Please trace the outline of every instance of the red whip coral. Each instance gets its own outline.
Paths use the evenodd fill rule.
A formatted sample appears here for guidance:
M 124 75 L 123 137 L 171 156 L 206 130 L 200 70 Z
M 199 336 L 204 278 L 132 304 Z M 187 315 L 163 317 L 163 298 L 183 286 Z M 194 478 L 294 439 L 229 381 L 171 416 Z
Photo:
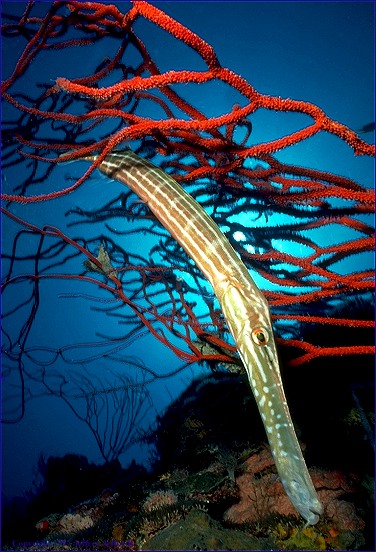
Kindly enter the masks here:
M 4 35 L 27 40 L 22 52 L 2 84 L 2 97 L 9 114 L 4 135 L 5 168 L 10 170 L 2 196 L 6 204 L 3 211 L 15 234 L 2 289 L 5 296 L 27 281 L 26 320 L 16 332 L 7 334 L 6 354 L 10 373 L 18 375 L 18 382 L 23 394 L 21 407 L 15 418 L 22 417 L 31 380 L 46 385 L 46 367 L 61 361 L 67 365 L 83 358 L 82 350 L 91 351 L 83 360 L 88 363 L 99 358 L 127 362 L 138 369 L 145 369 L 141 361 L 124 357 L 122 351 L 149 332 L 187 365 L 202 360 L 230 365 L 239 364 L 224 321 L 200 274 L 157 225 L 147 209 L 128 194 L 108 197 L 111 185 L 106 182 L 102 205 L 75 207 L 75 196 L 91 184 L 89 177 L 108 153 L 125 142 L 146 157 L 151 157 L 192 193 L 224 231 L 248 268 L 256 273 L 268 299 L 281 343 L 292 351 L 290 365 L 301 365 L 319 357 L 372 355 L 375 347 L 362 336 L 374 327 L 373 321 L 334 314 L 332 307 L 352 297 L 373 292 L 373 269 L 359 266 L 347 274 L 337 267 L 344 261 L 374 250 L 374 230 L 368 219 L 374 211 L 374 192 L 346 176 L 282 162 L 276 154 L 321 134 L 336 136 L 355 156 L 374 156 L 374 147 L 312 103 L 264 94 L 231 69 L 222 66 L 213 48 L 195 33 L 148 2 L 135 2 L 125 14 L 112 4 L 58 1 L 34 13 L 35 7 L 30 3 L 19 21 L 4 22 Z M 129 329 L 115 337 L 101 334 L 102 341 L 88 344 L 41 346 L 45 355 L 41 364 L 30 342 L 30 331 L 35 328 L 42 288 L 50 281 L 74 285 L 66 292 L 71 300 L 76 295 L 93 302 L 99 301 L 109 316 L 115 313 Z M 161 69 L 157 54 L 146 47 L 138 25 L 146 21 L 165 32 L 178 45 L 184 44 L 198 56 L 201 69 L 175 68 Z M 28 221 L 30 205 L 42 202 L 59 207 L 58 199 L 72 192 L 69 214 L 93 233 L 72 235 L 72 230 L 46 220 Z M 240 99 L 217 115 L 209 116 L 206 106 L 199 107 L 180 91 L 196 86 L 199 91 L 208 83 L 227 86 Z M 65 75 L 56 61 L 52 83 L 35 82 L 34 67 L 51 55 L 54 61 L 64 51 L 79 53 L 83 61 L 88 51 L 99 58 L 91 71 L 80 66 Z M 252 128 L 256 116 L 272 112 L 305 116 L 289 134 L 253 141 Z M 361 342 L 326 344 L 302 340 L 301 327 L 347 330 L 360 329 Z M 126 230 L 129 240 L 135 231 L 160 240 L 145 257 L 121 240 L 114 219 L 133 220 L 134 227 Z M 73 182 L 62 179 L 70 169 L 61 163 L 98 152 L 98 159 Z M 343 242 L 321 243 L 317 232 L 335 229 L 345 232 Z M 26 258 L 18 255 L 24 237 L 32 241 L 26 268 L 18 266 Z M 12 181 L 12 169 L 21 164 L 24 169 L 23 180 Z M 94 47 L 108 42 L 113 46 L 106 56 Z M 157 370 L 147 368 L 147 382 L 161 376 Z M 9 319 L 20 308 L 9 299 Z M 106 267 L 101 261 L 100 247 L 107 255 Z M 67 389 L 65 379 L 59 389 Z M 98 297 L 89 294 L 93 287 Z
M 330 268 L 338 260 L 373 248 L 373 235 L 370 228 L 353 215 L 373 212 L 374 198 L 373 193 L 347 178 L 311 169 L 283 164 L 270 155 L 322 132 L 334 134 L 349 145 L 356 155 L 374 155 L 374 148 L 346 126 L 332 120 L 318 107 L 309 103 L 261 94 L 240 76 L 220 64 L 212 47 L 194 33 L 156 7 L 142 1 L 137 3 L 124 15 L 115 6 L 81 2 L 55 3 L 43 18 L 31 16 L 29 7 L 17 25 L 4 25 L 5 30 L 14 34 L 27 34 L 29 40 L 12 73 L 2 84 L 3 98 L 25 116 L 32 118 L 35 128 L 34 137 L 27 137 L 17 129 L 14 133 L 22 155 L 55 163 L 61 160 L 59 156 L 44 158 L 43 152 L 66 153 L 64 159 L 77 159 L 94 151 L 99 151 L 99 157 L 78 181 L 66 188 L 37 195 L 10 193 L 4 190 L 3 199 L 26 203 L 56 198 L 77 189 L 88 177 L 110 151 L 122 142 L 153 136 L 156 140 L 156 149 L 164 155 L 171 151 L 178 155 L 171 165 L 182 183 L 210 177 L 235 198 L 248 192 L 246 182 L 250 183 L 259 204 L 260 213 L 274 209 L 283 211 L 310 210 L 318 216 L 303 223 L 285 237 L 307 242 L 313 253 L 302 258 L 271 249 L 264 252 L 249 252 L 238 243 L 238 248 L 245 262 L 254 265 L 261 275 L 274 284 L 281 284 L 279 273 L 264 269 L 282 262 L 291 267 L 291 276 L 283 278 L 285 286 L 300 287 L 306 278 L 314 289 L 295 296 L 285 292 L 266 292 L 272 307 L 295 306 L 296 302 L 310 304 L 326 298 L 354 291 L 371 290 L 371 270 L 342 276 Z M 22 101 L 12 91 L 29 69 L 30 63 L 48 49 L 52 51 L 92 44 L 111 34 L 116 37 L 127 36 L 129 42 L 139 51 L 140 62 L 133 71 L 120 63 L 128 42 L 121 41 L 113 59 L 106 59 L 98 70 L 90 76 L 73 79 L 58 77 L 55 85 L 47 88 L 37 101 Z M 134 23 L 144 17 L 196 51 L 206 65 L 205 71 L 174 70 L 162 72 L 133 30 Z M 285 136 L 260 144 L 237 144 L 234 138 L 235 130 L 248 124 L 253 114 L 262 108 L 274 111 L 305 114 L 311 119 L 311 123 Z M 244 107 L 234 106 L 231 112 L 216 117 L 208 117 L 173 91 L 173 84 L 201 83 L 214 80 L 223 82 L 239 92 L 245 101 Z M 333 223 L 354 229 L 358 236 L 340 245 L 322 247 L 303 237 L 303 233 Z M 304 362 L 318 355 L 372 353 L 372 346 L 323 349 L 290 338 L 288 344 L 302 350 L 303 355 L 295 363 Z M 37 133 L 49 120 L 52 124 L 77 125 L 77 139 L 43 143 Z M 130 102 L 144 100 L 161 105 L 166 115 L 165 119 L 154 119 L 140 115 Z M 93 144 L 90 132 L 106 119 L 119 121 L 118 129 Z M 334 198 L 352 202 L 351 215 L 333 211 L 328 217 L 328 202 Z M 346 326 L 349 321 L 320 316 L 314 320 L 321 324 Z M 109 86 L 103 85 L 105 78 L 120 70 L 118 82 Z M 56 108 L 63 91 L 70 100 L 64 109 Z M 249 169 L 247 161 L 251 157 L 267 165 Z M 74 27 L 77 34 L 73 39 L 57 31 Z M 279 320 L 297 320 L 297 313 L 279 315 Z M 173 105 L 184 117 L 174 117 L 168 103 Z M 195 160 L 188 164 L 182 160 L 189 153 Z M 313 322 L 313 318 L 300 315 L 299 320 Z M 69 106 L 77 99 L 77 108 L 69 112 Z M 153 94 L 157 89 L 162 97 Z M 67 5 L 69 13 L 62 11 Z

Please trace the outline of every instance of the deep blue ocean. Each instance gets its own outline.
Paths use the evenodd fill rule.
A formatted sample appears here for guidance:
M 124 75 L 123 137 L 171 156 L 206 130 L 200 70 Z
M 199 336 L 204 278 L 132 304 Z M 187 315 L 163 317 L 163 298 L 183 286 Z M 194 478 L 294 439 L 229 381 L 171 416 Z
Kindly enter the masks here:
M 356 130 L 374 121 L 374 2 L 193 2 L 155 2 L 158 6 L 211 44 L 222 64 L 240 75 L 262 93 L 311 102 L 325 111 L 328 116 Z M 133 382 L 142 380 L 137 364 L 142 364 L 163 375 L 171 373 L 183 363 L 174 354 L 150 335 L 141 331 L 120 350 L 115 350 L 118 344 L 102 347 L 76 345 L 121 338 L 130 328 L 119 325 L 119 319 L 103 312 L 111 303 L 90 301 L 86 295 L 109 298 L 98 290 L 86 287 L 77 281 L 49 279 L 41 283 L 39 308 L 26 344 L 30 355 L 23 357 L 24 367 L 29 376 L 36 370 L 36 383 L 28 376 L 24 416 L 16 423 L 2 424 L 2 493 L 6 499 L 21 495 L 38 483 L 38 458 L 71 453 L 84 455 L 92 462 L 103 462 L 96 440 L 84 421 L 80 420 L 65 401 L 41 388 L 39 376 L 43 361 L 50 372 L 51 385 L 56 389 L 59 374 L 66 372 L 71 403 L 82 414 L 82 394 L 101 388 L 121 386 L 120 374 L 126 374 Z M 124 187 L 97 173 L 74 194 L 55 201 L 27 206 L 13 206 L 13 212 L 40 226 L 49 224 L 59 228 L 75 239 L 105 232 L 104 222 L 97 225 L 94 233 L 87 225 L 68 226 L 70 222 L 82 220 L 75 214 L 66 215 L 69 210 L 77 208 L 95 210 L 120 194 Z M 335 137 L 323 133 L 277 155 L 282 161 L 331 172 L 350 178 L 367 187 L 373 186 L 374 166 L 371 158 L 355 158 L 348 146 Z M 55 77 L 89 75 L 105 54 L 94 46 L 90 55 L 88 48 L 80 58 L 77 51 L 63 50 L 35 64 L 25 93 L 31 93 L 39 83 L 52 82 Z M 148 386 L 149 397 L 144 404 L 145 411 L 139 427 L 145 430 L 189 384 L 198 375 L 209 372 L 207 367 L 193 365 L 174 376 L 157 379 Z M 143 33 L 144 22 L 139 21 L 136 30 L 145 37 L 146 46 L 163 71 L 171 66 L 182 68 L 190 65 L 192 52 L 184 50 L 186 58 L 179 56 L 169 42 L 163 43 L 153 25 L 147 24 L 147 34 Z M 14 421 L 20 416 L 22 405 L 19 374 L 7 356 L 3 357 L 3 418 Z M 178 91 L 206 114 L 218 114 L 230 111 L 236 100 L 231 94 L 190 95 L 182 88 Z M 9 75 L 25 42 L 21 37 L 2 40 L 2 78 Z M 276 124 L 265 111 L 256 115 L 266 121 L 257 127 L 259 141 L 275 137 L 277 123 L 279 136 L 289 132 L 289 115 L 281 116 Z M 150 451 L 147 445 L 134 444 L 118 457 L 125 468 L 134 460 L 149 467 Z M 126 249 L 145 258 L 159 237 L 146 238 L 139 234 L 127 234 Z M 3 322 L 3 327 L 15 341 L 27 318 L 30 306 L 26 304 Z M 19 227 L 4 218 L 2 228 L 2 250 L 9 256 Z M 14 286 L 12 294 L 4 294 L 2 309 L 7 313 L 23 294 L 27 300 L 31 283 Z M 373 267 L 374 258 L 368 254 L 343 262 L 341 273 Z M 60 167 L 54 178 L 73 180 L 83 174 L 84 162 Z M 24 234 L 17 240 L 17 254 L 21 256 L 37 249 L 37 239 Z M 3 191 L 13 179 L 22 178 L 25 163 L 2 171 Z M 22 14 L 25 2 L 2 2 L 2 16 Z M 75 257 L 64 268 L 71 267 L 72 273 L 83 272 L 82 259 Z M 19 262 L 19 273 L 32 273 L 32 262 L 25 257 L 24 266 Z M 58 360 L 50 364 L 54 351 L 63 349 L 68 363 Z M 131 224 L 117 219 L 113 224 L 119 232 L 128 229 Z M 121 407 L 110 402 L 104 407 L 111 424 L 112 410 Z M 330 244 L 341 237 L 326 232 L 321 239 Z M 50 3 L 42 1 L 36 10 L 44 13 Z M 125 12 L 131 5 L 127 2 L 115 2 Z M 9 259 L 4 256 L 3 275 L 9 269 Z M 362 135 L 365 140 L 373 141 L 373 132 Z M 5 105 L 2 117 L 13 116 Z M 3 336 L 3 349 L 8 349 L 7 339 Z M 62 187 L 57 181 L 50 189 Z

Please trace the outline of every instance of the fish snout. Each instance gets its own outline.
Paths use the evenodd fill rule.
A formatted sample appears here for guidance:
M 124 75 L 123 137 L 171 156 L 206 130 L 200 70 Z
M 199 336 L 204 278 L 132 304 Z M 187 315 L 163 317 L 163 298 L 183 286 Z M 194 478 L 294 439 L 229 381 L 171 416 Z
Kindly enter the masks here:
M 284 485 L 286 492 L 297 510 L 298 510 L 300 514 L 307 522 L 307 524 L 312 525 L 316 524 L 319 520 L 320 515 L 323 513 L 323 507 L 311 482 L 308 483 L 303 481 L 302 482 L 295 478 L 288 483 L 286 482 Z

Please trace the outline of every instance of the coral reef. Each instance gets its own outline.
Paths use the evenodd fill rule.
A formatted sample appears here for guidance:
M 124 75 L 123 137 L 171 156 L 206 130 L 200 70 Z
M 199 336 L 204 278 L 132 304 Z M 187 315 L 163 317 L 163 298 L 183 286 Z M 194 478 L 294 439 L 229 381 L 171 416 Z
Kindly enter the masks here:
M 88 511 L 86 515 L 82 514 L 71 514 L 69 513 L 65 515 L 59 520 L 58 525 L 59 529 L 62 533 L 73 534 L 80 532 L 93 526 L 94 525 L 94 521 L 92 517 L 92 512 Z
M 51 514 L 37 522 L 35 527 L 40 531 L 47 532 L 53 537 L 72 537 L 86 530 L 91 528 L 105 515 L 105 511 L 109 506 L 113 506 L 119 498 L 118 493 L 112 493 L 106 489 L 98 497 L 84 502 L 74 507 L 72 512 L 62 515 L 57 513 Z
M 100 550 L 187 549 L 326 550 L 354 550 L 373 546 L 373 477 L 357 470 L 359 458 L 352 469 L 347 469 L 339 455 L 336 464 L 342 468 L 311 469 L 311 476 L 325 509 L 324 514 L 315 527 L 305 527 L 287 497 L 279 480 L 270 452 L 263 444 L 257 426 L 257 416 L 252 416 L 254 407 L 241 376 L 214 374 L 194 382 L 159 420 L 157 430 L 148 433 L 148 438 L 155 437 L 156 455 L 151 474 L 133 464 L 127 471 L 115 464 L 110 468 L 89 465 L 85 459 L 70 457 L 42 462 L 42 470 L 48 483 L 41 488 L 42 497 L 48 497 L 59 512 L 34 518 L 35 535 L 39 535 L 38 550 L 74 549 L 78 542 L 91 542 L 90 548 Z M 250 442 L 244 438 L 244 425 L 236 421 L 245 417 L 255 420 L 254 440 Z M 59 467 L 64 467 L 60 474 L 65 489 L 72 489 L 71 494 L 56 495 L 57 501 L 50 499 L 59 487 Z M 98 481 L 106 483 L 94 498 L 88 498 L 88 488 L 98 489 Z M 75 507 L 74 496 L 86 496 Z M 82 479 L 80 483 L 77 467 L 81 469 Z M 359 420 L 353 411 L 350 419 Z
M 273 531 L 277 539 L 280 548 L 286 550 L 327 550 L 327 545 L 324 537 L 314 526 L 301 528 L 295 527 L 290 528 L 285 526 L 280 522 Z
M 282 516 L 282 520 L 289 518 L 290 522 L 286 528 L 286 522 L 279 522 L 274 528 L 273 533 L 282 549 L 327 549 L 327 545 L 334 549 L 343 549 L 362 545 L 365 541 L 362 533 L 365 528 L 365 522 L 357 511 L 355 503 L 359 494 L 360 480 L 355 474 L 346 475 L 338 470 L 327 471 L 317 468 L 310 470 L 313 482 L 324 507 L 324 514 L 322 519 L 315 528 L 309 527 L 302 529 L 299 525 L 299 519 L 295 510 L 285 493 L 282 485 L 276 473 L 272 457 L 268 449 L 264 448 L 258 453 L 251 456 L 244 464 L 244 472 L 236 480 L 240 494 L 240 501 L 229 508 L 224 514 L 224 520 L 234 525 L 248 523 L 264 523 L 269 519 L 269 529 L 274 524 L 270 522 L 270 515 Z
M 205 512 L 198 510 L 192 510 L 185 518 L 167 528 L 154 537 L 147 541 L 144 546 L 144 550 L 258 550 L 260 545 L 259 539 L 253 538 L 238 530 L 228 529 L 224 529 L 221 524 L 215 521 Z
M 244 464 L 244 473 L 235 479 L 240 491 L 240 502 L 230 507 L 225 513 L 224 518 L 229 521 L 236 523 L 258 521 L 272 513 L 284 515 L 297 515 L 296 511 L 289 500 L 277 475 L 274 466 L 274 462 L 269 450 L 265 448 L 258 453 L 251 456 Z M 349 496 L 355 493 L 355 483 L 339 471 L 326 471 L 312 468 L 311 474 L 315 487 L 324 506 L 325 516 L 330 519 L 335 519 L 340 530 L 364 530 L 364 521 L 357 516 L 353 503 L 341 499 L 344 495 Z
M 214 374 L 196 381 L 159 419 L 156 431 L 148 436 L 155 436 L 156 454 L 152 472 L 148 473 L 135 464 L 124 470 L 117 464 L 101 467 L 89 464 L 84 458 L 70 456 L 39 463 L 45 482 L 41 489 L 42 502 L 36 499 L 31 505 L 43 504 L 44 512 L 33 521 L 38 550 L 61 549 L 59 542 L 63 542 L 66 550 L 75 549 L 75 542 L 99 543 L 98 550 L 185 549 L 215 549 L 350 550 L 373 546 L 373 478 L 365 472 L 358 472 L 359 458 L 352 469 L 345 469 L 341 455 L 335 463 L 342 468 L 311 469 L 311 476 L 326 510 L 316 527 L 305 527 L 287 497 L 280 482 L 269 450 L 263 446 L 257 426 L 257 416 L 252 414 L 254 407 L 241 376 Z M 254 440 L 250 442 L 244 438 L 244 425 L 236 421 L 245 417 L 255 420 Z M 57 513 L 46 515 L 47 497 L 54 508 L 49 509 Z M 89 488 L 95 489 L 95 498 L 88 498 Z M 351 420 L 359 421 L 356 413 L 351 412 Z M 56 493 L 60 487 L 65 489 L 63 494 Z M 362 404 L 368 404 L 362 394 Z M 75 502 L 77 496 L 85 498 Z M 362 430 L 362 424 L 356 424 Z
M 177 504 L 178 500 L 177 496 L 171 491 L 159 491 L 149 494 L 142 506 L 143 510 L 146 512 L 150 512 L 159 508 L 172 505 Z
M 153 536 L 186 516 L 192 508 L 197 508 L 201 506 L 198 502 L 188 501 L 182 501 L 172 505 L 164 505 L 157 508 L 150 512 L 136 514 L 131 520 L 121 523 L 117 523 L 114 527 L 112 534 L 112 538 L 116 538 L 122 541 L 131 541 L 135 543 L 137 549 L 141 549 L 145 547 L 145 543 Z
M 48 515 L 38 521 L 37 527 L 42 538 L 39 543 L 24 550 L 72 549 L 80 542 L 95 543 L 92 549 L 113 550 L 268 550 L 272 549 L 285 550 L 355 550 L 365 545 L 365 519 L 373 509 L 371 478 L 360 480 L 356 475 L 346 474 L 339 470 L 311 470 L 312 477 L 325 508 L 324 516 L 315 527 L 305 527 L 286 497 L 275 470 L 273 461 L 268 449 L 260 447 L 257 451 L 246 451 L 246 458 L 236 455 L 228 448 L 203 470 L 196 471 L 176 468 L 162 474 L 155 472 L 149 477 L 132 482 L 115 492 L 107 488 L 96 497 L 74 506 L 66 513 Z M 234 468 L 235 483 L 232 479 L 229 467 Z

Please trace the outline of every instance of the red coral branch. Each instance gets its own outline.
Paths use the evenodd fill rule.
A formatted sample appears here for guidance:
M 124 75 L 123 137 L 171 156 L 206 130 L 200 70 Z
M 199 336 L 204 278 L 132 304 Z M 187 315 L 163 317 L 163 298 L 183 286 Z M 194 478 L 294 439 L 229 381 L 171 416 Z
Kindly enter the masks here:
M 10 142 L 15 163 L 29 161 L 34 168 L 49 163 L 53 169 L 63 162 L 76 160 L 96 152 L 99 157 L 74 183 L 53 191 L 43 189 L 41 194 L 28 195 L 32 181 L 2 194 L 2 200 L 24 204 L 52 200 L 76 191 L 90 176 L 109 152 L 122 144 L 138 140 L 143 144 L 151 137 L 161 165 L 208 207 L 217 223 L 228 229 L 228 236 L 248 267 L 273 285 L 273 290 L 265 291 L 276 321 L 289 321 L 293 324 L 370 328 L 374 321 L 331 316 L 313 310 L 311 315 L 300 311 L 303 304 L 308 307 L 373 290 L 373 270 L 364 268 L 346 275 L 335 269 L 335 263 L 374 250 L 374 229 L 358 216 L 374 213 L 374 192 L 349 178 L 320 170 L 281 163 L 273 154 L 322 132 L 336 136 L 353 150 L 355 155 L 374 156 L 375 148 L 346 126 L 330 118 L 319 107 L 307 102 L 262 94 L 243 78 L 220 64 L 213 48 L 195 33 L 154 6 L 137 0 L 125 15 L 113 5 L 93 2 L 56 1 L 43 17 L 32 17 L 32 3 L 16 25 L 3 25 L 9 36 L 26 36 L 27 43 L 10 75 L 2 84 L 3 101 L 8 102 L 21 118 L 15 122 Z M 148 309 L 144 309 L 129 297 L 120 278 L 113 274 L 99 286 L 129 307 L 154 336 L 186 363 L 207 360 L 233 362 L 233 347 L 227 343 L 225 322 L 207 300 L 208 317 L 201 321 L 185 297 L 185 291 L 175 278 L 172 292 L 168 286 L 165 271 L 134 264 L 132 269 L 139 272 Z M 30 67 L 41 55 L 68 48 L 76 48 L 80 53 L 108 37 L 120 43 L 112 57 L 100 60 L 94 73 L 72 79 L 57 73 L 55 83 L 34 99 L 18 94 L 17 85 L 32 75 Z M 201 71 L 161 69 L 134 30 L 136 20 L 147 20 L 199 55 L 206 67 Z M 226 113 L 210 117 L 176 92 L 175 84 L 191 84 L 200 87 L 209 82 L 225 83 L 242 96 L 243 105 L 229 106 Z M 250 145 L 253 116 L 260 108 L 275 112 L 300 113 L 310 117 L 310 122 L 287 135 Z M 291 362 L 296 365 L 324 356 L 373 353 L 372 345 L 320 347 L 295 339 L 282 339 L 280 343 L 304 353 Z M 72 247 L 99 268 L 99 262 L 89 250 L 57 228 L 49 226 L 39 228 L 8 212 L 14 221 L 36 234 L 53 236 Z M 314 237 L 316 231 L 333 225 L 355 232 L 346 241 L 324 245 Z M 149 283 L 158 274 L 172 305 L 169 314 L 163 314 L 158 303 L 150 299 Z M 288 249 L 282 253 L 274 244 L 278 239 L 283 243 L 307 247 L 309 251 L 300 256 Z M 57 123 L 66 131 L 65 139 L 45 140 L 42 129 L 47 127 L 55 132 Z M 192 334 L 216 347 L 216 352 L 204 354 L 192 340 Z M 122 60 L 129 46 L 137 51 L 140 60 L 132 68 Z M 161 118 L 152 118 L 147 110 L 139 109 L 139 104 L 160 108 Z M 290 217 L 290 222 L 279 226 L 267 220 L 277 214 Z M 57 278 L 78 278 L 88 283 L 99 283 L 94 277 L 57 274 Z M 247 224 L 233 222 L 231 217 L 242 214 L 248 219 Z M 164 331 L 169 332 L 182 341 L 182 347 L 176 346 Z M 244 244 L 233 239 L 236 230 L 246 235 Z M 102 123 L 114 122 L 113 130 L 101 133 Z M 260 229 L 252 220 L 265 216 L 266 224 Z M 171 271 L 183 265 L 180 256 L 177 263 L 171 262 Z M 116 267 L 120 275 L 132 268 Z M 242 130 L 242 141 L 236 139 L 237 130 Z M 166 246 L 166 257 L 174 252 Z M 15 282 L 11 276 L 4 287 Z M 25 121 L 29 124 L 30 132 L 25 132 Z M 165 330 L 156 329 L 159 323 Z

